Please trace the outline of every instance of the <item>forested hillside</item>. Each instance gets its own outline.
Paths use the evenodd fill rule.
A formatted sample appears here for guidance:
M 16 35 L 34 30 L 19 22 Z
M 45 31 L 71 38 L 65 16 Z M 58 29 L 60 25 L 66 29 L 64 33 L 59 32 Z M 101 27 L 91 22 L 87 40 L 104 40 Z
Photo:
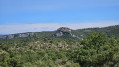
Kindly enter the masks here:
M 100 28 L 89 28 L 83 29 L 73 30 L 72 32 L 77 35 L 79 36 L 83 35 L 86 36 L 90 33 L 95 32 L 100 32 L 106 34 L 110 37 L 112 37 L 112 36 L 116 38 L 119 38 L 119 34 L 118 36 L 119 32 L 119 25 L 114 25 L 116 26 L 112 26 Z
M 119 26 L 118 24 L 117 26 L 113 26 L 102 28 L 92 28 L 84 29 L 74 30 L 70 32 L 68 28 L 65 30 L 61 31 L 62 29 L 60 31 L 56 32 L 40 32 L 34 33 L 36 37 L 27 37 L 8 39 L 4 39 L 0 40 L 0 67 L 119 67 L 119 41 L 118 37 L 119 31 L 118 32 Z M 79 37 L 84 37 L 83 40 L 77 38 L 73 35 L 81 36 Z M 52 36 L 55 34 L 62 35 L 60 36 Z M 67 32 L 68 30 L 68 34 Z

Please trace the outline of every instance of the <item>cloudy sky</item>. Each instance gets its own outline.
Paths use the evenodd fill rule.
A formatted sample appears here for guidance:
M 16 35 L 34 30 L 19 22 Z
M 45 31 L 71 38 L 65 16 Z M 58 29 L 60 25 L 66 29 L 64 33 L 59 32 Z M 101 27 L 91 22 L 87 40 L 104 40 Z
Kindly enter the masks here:
M 73 29 L 78 29 L 92 27 L 103 27 L 112 25 L 116 25 L 119 24 L 119 0 L 0 0 L 0 34 L 9 34 L 25 32 L 33 32 L 46 31 L 50 31 L 55 30 L 58 28 L 63 26 L 72 28 Z

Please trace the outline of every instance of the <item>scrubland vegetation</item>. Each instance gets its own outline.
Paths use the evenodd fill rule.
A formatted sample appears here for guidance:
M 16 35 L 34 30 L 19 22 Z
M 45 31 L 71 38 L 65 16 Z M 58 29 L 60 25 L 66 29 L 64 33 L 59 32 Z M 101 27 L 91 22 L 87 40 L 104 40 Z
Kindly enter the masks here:
M 0 66 L 3 67 L 119 67 L 119 39 L 113 37 L 109 37 L 105 34 L 99 33 L 92 33 L 88 35 L 89 36 L 83 39 L 85 40 L 81 40 L 74 38 L 64 38 L 60 37 L 54 38 L 22 38 L 12 39 L 0 40 Z

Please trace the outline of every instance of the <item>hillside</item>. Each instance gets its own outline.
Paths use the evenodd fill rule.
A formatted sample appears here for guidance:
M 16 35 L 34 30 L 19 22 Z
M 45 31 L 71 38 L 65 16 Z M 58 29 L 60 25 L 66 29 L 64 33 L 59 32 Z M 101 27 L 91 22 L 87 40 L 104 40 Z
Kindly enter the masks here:
M 11 37 L 13 38 L 4 39 L 0 40 L 0 67 L 119 67 L 119 41 L 118 36 L 119 30 L 118 32 L 119 26 L 119 25 L 115 25 L 117 26 L 112 26 L 101 28 L 90 28 L 84 29 L 72 30 L 68 28 L 64 27 L 62 27 L 55 31 L 47 32 L 34 32 L 15 34 L 11 34 Z M 84 37 L 83 39 L 79 39 L 82 37 Z M 10 35 L 6 35 L 4 36 L 8 36 Z M 110 37 L 113 36 L 115 37 Z
M 100 32 L 106 34 L 110 37 L 112 37 L 119 38 L 119 34 L 118 36 L 119 32 L 119 25 L 114 25 L 116 26 L 112 26 L 100 28 L 90 28 L 82 29 L 72 30 L 71 33 L 68 34 L 71 34 L 72 37 L 74 34 L 74 37 L 81 39 L 85 37 L 90 33 L 95 32 Z M 16 34 L 4 35 L 0 35 L 0 39 L 11 39 L 15 38 L 28 37 L 34 37 L 39 38 L 42 37 L 47 38 L 51 37 L 49 38 L 53 37 L 53 35 L 57 32 L 59 31 L 57 30 L 55 31 L 50 31 L 38 32 L 34 32 L 20 33 Z
M 87 34 L 94 32 L 100 32 L 106 34 L 110 37 L 112 36 L 116 38 L 119 38 L 119 34 L 118 36 L 119 32 L 119 25 L 114 25 L 116 26 L 112 26 L 100 28 L 89 28 L 83 29 L 73 30 L 72 32 L 76 35 L 81 36 L 82 35 L 87 36 Z

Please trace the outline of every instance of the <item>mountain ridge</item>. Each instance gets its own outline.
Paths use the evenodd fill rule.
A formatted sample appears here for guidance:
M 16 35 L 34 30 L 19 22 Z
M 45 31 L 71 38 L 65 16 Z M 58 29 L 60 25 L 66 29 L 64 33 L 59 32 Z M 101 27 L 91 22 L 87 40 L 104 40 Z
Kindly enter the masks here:
M 37 38 L 44 37 L 55 37 L 53 36 L 58 37 L 60 37 L 65 34 L 68 35 L 69 35 L 76 38 L 81 39 L 87 36 L 89 33 L 94 32 L 101 32 L 107 34 L 110 38 L 112 36 L 116 38 L 118 38 L 119 37 L 118 33 L 119 35 L 119 25 L 113 25 L 115 26 L 111 26 L 99 28 L 95 27 L 97 28 L 88 28 L 73 30 L 72 29 L 65 27 L 61 27 L 59 28 L 55 31 L 50 31 L 36 32 L 32 32 L 20 33 L 14 34 L 4 35 L 0 35 L 0 39 L 12 39 L 17 38 L 32 37 L 39 37 Z

